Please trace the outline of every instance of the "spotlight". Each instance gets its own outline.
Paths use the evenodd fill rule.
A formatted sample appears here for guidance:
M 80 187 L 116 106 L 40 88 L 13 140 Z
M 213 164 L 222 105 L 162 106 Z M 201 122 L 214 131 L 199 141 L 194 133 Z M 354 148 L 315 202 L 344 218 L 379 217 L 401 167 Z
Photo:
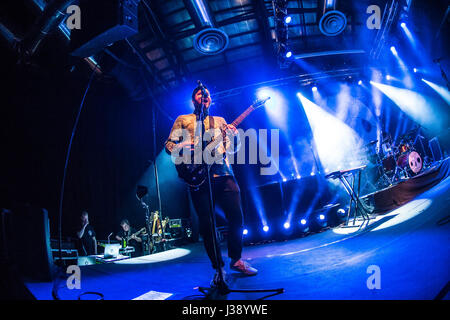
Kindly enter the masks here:
M 300 179 L 302 177 L 299 175 L 297 175 L 297 179 Z
M 358 85 L 362 85 L 362 80 L 359 80 L 358 83 Z
M 269 228 L 267 225 L 263 227 L 263 230 L 264 232 L 268 232 Z
M 317 91 L 317 87 L 315 86 L 313 86 L 312 89 L 312 91 L 315 91 L 313 92 Z
M 286 182 L 287 180 L 287 178 L 283 178 L 283 182 Z
M 391 80 L 391 76 L 390 75 L 386 75 L 386 80 Z
M 290 16 L 286 16 L 284 20 L 286 24 L 287 24 L 291 23 L 292 19 L 292 17 Z
M 291 51 L 287 51 L 285 55 L 286 58 L 290 58 L 292 56 L 292 52 Z
M 406 23 L 404 22 L 403 22 L 399 25 L 403 28 L 407 27 L 406 26 Z
M 390 47 L 391 52 L 395 55 L 397 55 L 397 52 L 395 47 L 393 46 Z
M 301 219 L 300 222 L 302 225 L 306 225 L 307 221 L 305 219 Z
M 344 209 L 341 208 L 337 210 L 337 213 L 342 216 L 342 215 L 346 215 L 344 214 L 346 213 Z
M 312 171 L 310 175 L 313 176 L 316 174 L 313 172 Z
M 325 218 L 326 217 L 322 214 L 320 214 L 319 217 L 320 220 L 324 220 Z
M 414 73 L 417 73 L 418 69 L 417 71 L 417 68 L 413 68 Z
M 248 233 L 248 229 L 244 229 L 243 231 L 243 235 L 247 235 Z
M 289 222 L 285 222 L 283 226 L 284 226 L 285 229 L 289 229 L 290 227 L 290 223 Z

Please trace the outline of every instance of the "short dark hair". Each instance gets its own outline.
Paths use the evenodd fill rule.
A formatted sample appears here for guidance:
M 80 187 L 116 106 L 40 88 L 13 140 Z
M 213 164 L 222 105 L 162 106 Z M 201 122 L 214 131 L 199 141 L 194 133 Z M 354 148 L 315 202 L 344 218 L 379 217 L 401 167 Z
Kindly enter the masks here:
M 130 225 L 129 221 L 126 219 L 122 219 L 120 223 L 121 226 L 124 224 Z
M 193 102 L 195 99 L 195 97 L 196 93 L 202 89 L 202 87 L 198 86 L 193 90 L 191 97 Z M 206 89 L 209 89 L 205 86 L 202 86 Z

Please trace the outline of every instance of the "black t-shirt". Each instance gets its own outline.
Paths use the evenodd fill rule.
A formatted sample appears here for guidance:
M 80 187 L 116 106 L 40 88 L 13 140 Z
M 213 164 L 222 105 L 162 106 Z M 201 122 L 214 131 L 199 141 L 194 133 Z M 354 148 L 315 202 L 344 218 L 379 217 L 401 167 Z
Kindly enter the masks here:
M 83 235 L 81 239 L 81 254 L 84 255 L 91 255 L 95 254 L 95 249 L 96 243 L 93 241 L 96 236 L 94 229 L 89 223 L 85 228 L 84 231 Z
M 123 229 L 123 228 L 116 234 L 123 239 L 129 237 L 133 234 L 136 233 L 136 229 L 135 229 L 131 227 L 130 228 L 126 233 Z M 137 243 L 137 241 L 133 239 L 128 239 L 127 244 L 127 245 L 131 246 L 136 247 Z

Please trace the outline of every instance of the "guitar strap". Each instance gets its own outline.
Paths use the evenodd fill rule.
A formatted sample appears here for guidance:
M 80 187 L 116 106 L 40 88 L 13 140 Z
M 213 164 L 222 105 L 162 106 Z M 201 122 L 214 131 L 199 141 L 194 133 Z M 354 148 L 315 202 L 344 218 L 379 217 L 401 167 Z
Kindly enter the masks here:
M 214 129 L 214 118 L 213 116 L 209 116 L 209 129 Z M 211 141 L 211 142 L 214 141 L 214 136 L 213 134 Z

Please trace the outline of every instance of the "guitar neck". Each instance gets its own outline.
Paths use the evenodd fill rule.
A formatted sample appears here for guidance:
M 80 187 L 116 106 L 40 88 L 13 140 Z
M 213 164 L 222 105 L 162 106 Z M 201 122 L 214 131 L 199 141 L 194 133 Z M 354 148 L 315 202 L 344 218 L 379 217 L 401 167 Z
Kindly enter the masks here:
M 253 105 L 249 107 L 248 107 L 241 115 L 232 122 L 232 124 L 234 127 L 238 127 L 242 122 L 248 115 L 255 110 L 253 106 Z

